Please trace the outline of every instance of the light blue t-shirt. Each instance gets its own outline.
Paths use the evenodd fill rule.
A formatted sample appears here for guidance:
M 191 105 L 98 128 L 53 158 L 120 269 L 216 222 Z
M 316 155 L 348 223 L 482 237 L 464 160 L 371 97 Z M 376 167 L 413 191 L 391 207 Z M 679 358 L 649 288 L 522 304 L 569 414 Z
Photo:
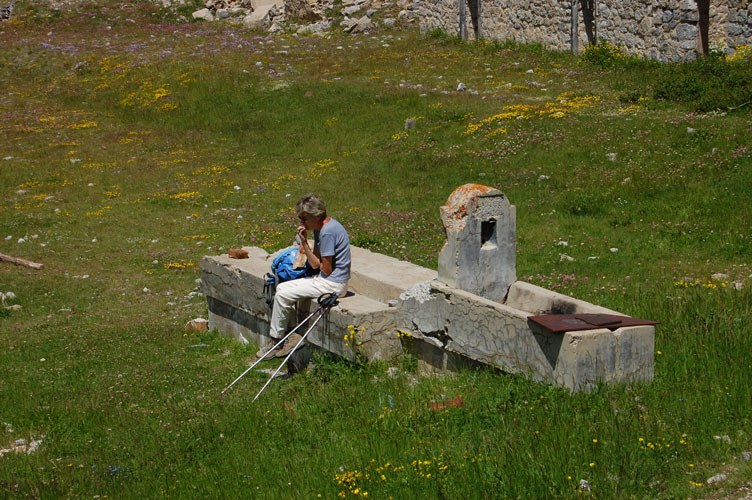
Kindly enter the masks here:
M 327 275 L 320 269 L 320 276 L 325 279 L 338 283 L 344 283 L 348 281 L 350 277 L 351 259 L 349 238 L 346 230 L 339 222 L 332 218 L 318 231 L 314 231 L 314 248 L 319 248 L 321 257 L 332 256 L 332 270 L 331 274 Z

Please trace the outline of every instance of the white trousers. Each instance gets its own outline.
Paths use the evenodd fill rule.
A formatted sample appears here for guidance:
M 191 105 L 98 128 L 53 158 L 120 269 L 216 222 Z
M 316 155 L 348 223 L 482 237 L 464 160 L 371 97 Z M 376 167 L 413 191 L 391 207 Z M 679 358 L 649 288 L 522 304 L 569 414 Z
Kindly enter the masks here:
M 297 301 L 307 299 L 317 299 L 320 295 L 328 293 L 337 293 L 342 297 L 346 292 L 348 283 L 338 283 L 316 276 L 308 278 L 303 278 L 280 283 L 277 287 L 270 325 L 270 336 L 275 339 L 281 339 L 286 333 L 290 319 L 293 315 Z

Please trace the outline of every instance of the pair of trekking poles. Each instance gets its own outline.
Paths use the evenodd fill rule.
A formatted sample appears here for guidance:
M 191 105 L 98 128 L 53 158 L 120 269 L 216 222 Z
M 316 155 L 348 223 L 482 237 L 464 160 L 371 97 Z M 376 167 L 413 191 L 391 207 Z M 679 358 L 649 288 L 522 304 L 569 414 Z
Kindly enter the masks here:
M 253 399 L 252 402 L 255 402 L 261 394 L 302 344 L 318 323 L 330 309 L 338 304 L 339 295 L 336 293 L 330 293 L 319 296 L 317 300 L 318 306 L 309 316 L 302 321 L 292 330 L 275 344 L 271 349 L 257 360 L 219 394 L 222 395 L 241 379 L 263 360 L 266 359 L 267 354 L 281 347 L 288 338 L 292 335 L 303 325 L 315 315 L 319 315 L 311 326 L 293 348 Z

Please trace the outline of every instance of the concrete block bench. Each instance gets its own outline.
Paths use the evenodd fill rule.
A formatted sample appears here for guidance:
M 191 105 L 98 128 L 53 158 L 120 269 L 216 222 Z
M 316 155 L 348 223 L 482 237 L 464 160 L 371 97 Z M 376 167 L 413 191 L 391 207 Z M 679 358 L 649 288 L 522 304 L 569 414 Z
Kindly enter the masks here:
M 352 269 L 347 296 L 339 298 L 339 304 L 328 313 L 328 322 L 322 320 L 307 338 L 312 344 L 349 359 L 354 359 L 357 351 L 369 360 L 392 358 L 402 352 L 397 326 L 398 308 L 389 306 L 389 301 L 398 301 L 400 294 L 417 283 L 435 278 L 437 272 L 357 247 L 351 247 Z M 245 247 L 249 254 L 249 259 L 233 259 L 226 255 L 204 257 L 202 264 L 201 290 L 207 297 L 209 309 L 209 327 L 245 343 L 252 342 L 262 346 L 269 344 L 269 313 L 263 291 L 264 275 L 270 271 L 273 256 L 258 247 Z M 358 326 L 358 344 L 346 346 L 344 339 L 350 325 Z M 314 300 L 307 304 L 299 304 L 298 318 L 302 320 L 317 308 Z

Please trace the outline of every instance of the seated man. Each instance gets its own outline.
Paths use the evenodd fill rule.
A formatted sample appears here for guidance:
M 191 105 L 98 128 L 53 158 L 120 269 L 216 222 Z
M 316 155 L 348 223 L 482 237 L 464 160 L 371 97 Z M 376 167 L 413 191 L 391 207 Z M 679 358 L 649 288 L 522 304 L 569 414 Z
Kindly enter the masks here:
M 294 210 L 300 221 L 297 231 L 302 243 L 298 252 L 305 253 L 310 267 L 320 270 L 318 275 L 280 283 L 277 287 L 270 323 L 270 335 L 275 345 L 286 333 L 289 321 L 297 301 L 305 299 L 317 299 L 321 294 L 334 293 L 344 297 L 350 275 L 351 259 L 349 237 L 344 227 L 336 220 L 327 216 L 324 201 L 312 194 L 308 194 L 299 200 Z M 283 346 L 272 353 L 267 350 L 260 351 L 258 356 L 279 357 L 287 355 L 302 337 L 295 334 L 290 336 Z M 310 248 L 307 238 L 307 233 L 310 229 L 314 234 L 314 248 Z

